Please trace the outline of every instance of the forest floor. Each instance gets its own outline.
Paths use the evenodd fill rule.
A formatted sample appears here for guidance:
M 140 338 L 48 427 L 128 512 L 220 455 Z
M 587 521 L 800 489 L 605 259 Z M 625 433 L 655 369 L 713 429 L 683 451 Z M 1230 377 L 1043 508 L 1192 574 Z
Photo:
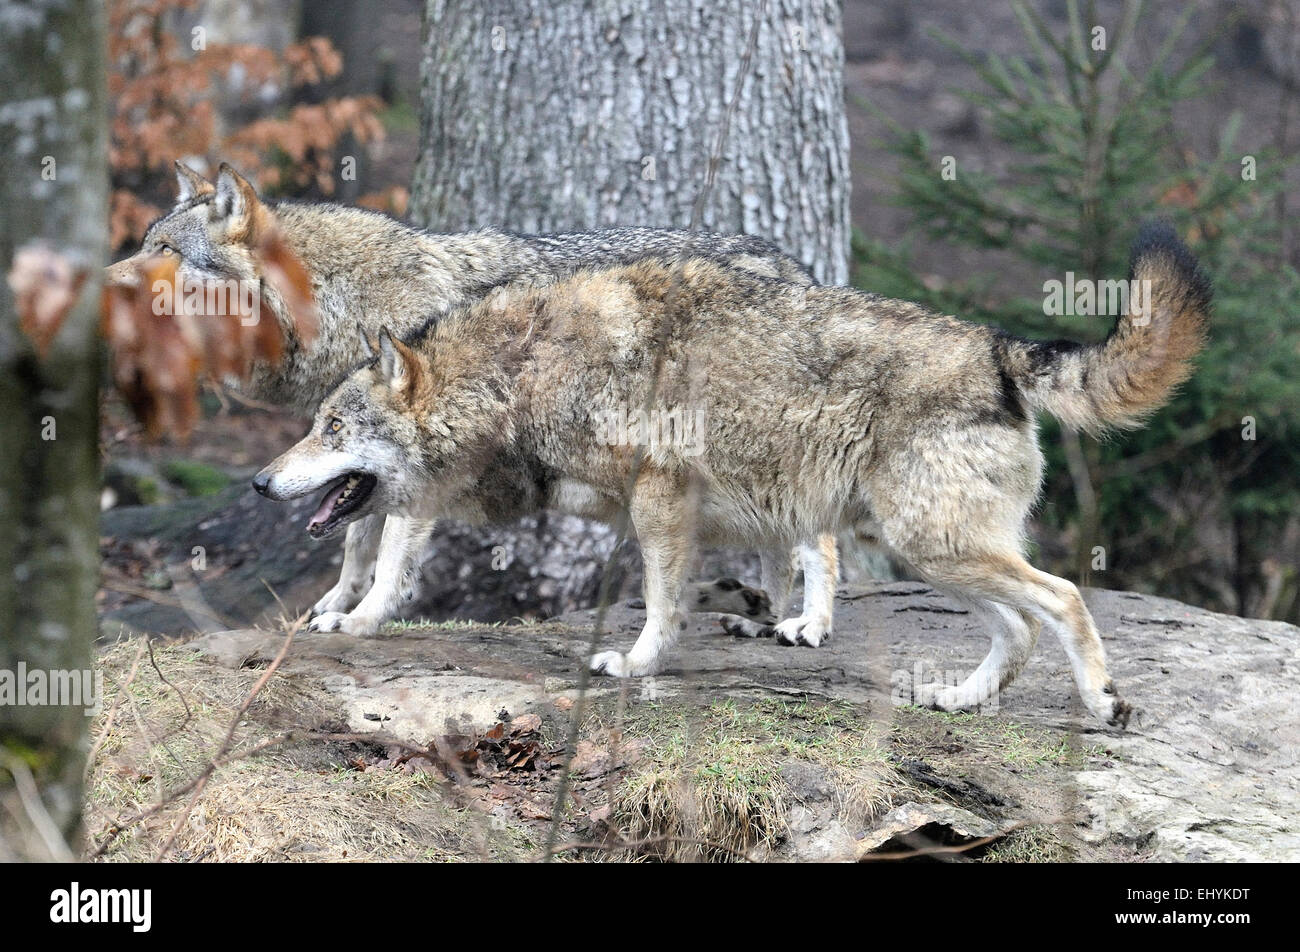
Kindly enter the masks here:
M 907 704 L 914 681 L 964 676 L 988 645 L 963 609 L 923 585 L 904 582 L 842 588 L 836 636 L 817 650 L 725 637 L 709 615 L 693 618 L 663 675 L 632 683 L 593 678 L 585 695 L 579 690 L 593 614 L 581 611 L 540 625 L 397 624 L 372 638 L 298 632 L 282 664 L 242 715 L 239 709 L 286 641 L 284 628 L 226 630 L 144 651 L 144 641 L 123 641 L 104 650 L 109 685 L 89 794 L 88 829 L 108 860 L 151 859 L 175 832 L 167 857 L 178 860 L 537 859 L 551 836 L 561 859 L 819 860 L 901 858 L 998 861 L 1277 860 L 1300 858 L 1300 727 L 1294 707 L 1300 630 L 1284 624 L 1222 616 L 1162 599 L 1092 589 L 1086 596 L 1103 632 L 1115 680 L 1140 712 L 1124 733 L 1098 726 L 1080 709 L 1062 649 L 1047 641 L 993 710 L 952 716 Z M 627 647 L 644 613 L 622 602 L 611 609 L 604 643 Z M 569 797 L 556 809 L 571 724 L 577 724 Z M 199 795 L 167 796 L 195 781 L 220 751 L 220 765 Z M 141 822 L 121 823 L 162 803 Z

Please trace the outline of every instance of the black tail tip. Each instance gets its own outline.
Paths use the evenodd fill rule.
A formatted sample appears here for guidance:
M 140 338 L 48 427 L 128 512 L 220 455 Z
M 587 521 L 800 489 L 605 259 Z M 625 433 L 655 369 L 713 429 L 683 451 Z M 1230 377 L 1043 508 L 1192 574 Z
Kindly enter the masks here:
M 1141 225 L 1139 232 L 1131 247 L 1129 266 L 1130 280 L 1136 273 L 1138 264 L 1142 259 L 1152 257 L 1165 257 L 1171 262 L 1187 294 L 1203 309 L 1208 309 L 1213 296 L 1211 282 L 1202 270 L 1196 257 L 1178 235 L 1172 224 L 1164 220 L 1148 220 Z

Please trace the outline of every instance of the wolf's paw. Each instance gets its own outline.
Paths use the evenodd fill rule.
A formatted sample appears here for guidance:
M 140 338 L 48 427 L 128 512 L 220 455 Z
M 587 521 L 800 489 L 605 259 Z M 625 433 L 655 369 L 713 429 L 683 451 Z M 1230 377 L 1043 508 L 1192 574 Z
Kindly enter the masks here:
M 735 578 L 719 578 L 713 582 L 698 586 L 692 611 L 715 612 L 740 616 L 770 625 L 776 621 L 771 606 L 771 601 L 766 592 L 745 585 Z
M 655 674 L 659 667 L 655 660 L 638 659 L 634 653 L 625 654 L 615 651 L 604 651 L 593 656 L 590 661 L 590 669 L 594 674 L 625 678 L 640 677 Z
M 801 617 L 788 619 L 776 625 L 775 636 L 778 643 L 790 646 L 801 645 L 815 648 L 829 640 L 831 633 L 830 627 L 820 621 Z
M 1107 721 L 1108 725 L 1122 729 L 1126 729 L 1135 712 L 1132 705 L 1120 698 L 1115 698 L 1112 705 L 1111 714 Z
M 312 617 L 308 626 L 308 631 L 325 632 L 340 631 L 347 617 L 346 613 L 339 611 L 326 611 Z
M 308 626 L 308 631 L 325 632 L 332 632 L 337 631 L 355 635 L 368 635 L 373 634 L 379 629 L 379 624 L 369 619 L 359 616 L 355 613 L 328 612 L 317 616 L 311 620 Z
M 1090 711 L 1109 726 L 1123 729 L 1127 727 L 1135 712 L 1133 707 L 1119 696 L 1113 682 L 1108 681 L 1102 689 L 1094 697 L 1085 699 Z
M 761 638 L 772 637 L 776 630 L 772 624 L 762 624 L 741 618 L 724 618 L 719 621 L 725 633 L 736 638 Z
M 975 707 L 957 686 L 947 685 L 932 682 L 920 685 L 914 698 L 914 703 L 921 707 L 953 713 Z
M 615 651 L 605 651 L 594 655 L 590 660 L 590 669 L 594 674 L 615 677 L 627 677 L 626 657 L 623 653 Z
M 345 614 L 351 611 L 360 601 L 364 593 L 360 588 L 340 581 L 315 603 L 312 609 L 312 617 L 332 613 Z

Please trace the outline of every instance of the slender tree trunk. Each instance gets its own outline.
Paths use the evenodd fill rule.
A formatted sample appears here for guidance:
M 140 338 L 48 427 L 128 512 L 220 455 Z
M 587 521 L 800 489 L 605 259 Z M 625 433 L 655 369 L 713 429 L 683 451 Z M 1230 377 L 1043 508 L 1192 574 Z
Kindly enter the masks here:
M 44 260 L 87 273 L 76 303 L 43 357 L 18 329 L 17 302 L 6 281 L 0 288 L 0 560 L 0 801 L 0 858 L 58 858 L 75 839 L 79 823 L 90 698 L 75 704 L 55 704 L 51 693 L 40 704 L 29 680 L 92 669 L 96 623 L 94 599 L 98 575 L 98 488 L 97 421 L 99 277 L 107 252 L 107 134 L 104 9 L 101 0 L 0 0 L 0 154 L 5 155 L 5 173 L 0 179 L 0 263 L 8 273 L 20 250 L 43 249 Z M 23 667 L 29 676 L 27 685 L 18 678 Z
M 410 213 L 425 226 L 451 230 L 488 225 L 537 232 L 629 225 L 687 227 L 727 105 L 735 94 L 743 53 L 761 0 L 601 0 L 592 3 L 573 0 L 428 0 L 426 20 L 421 148 Z M 843 103 L 840 4 L 835 0 L 770 0 L 749 74 L 744 82 L 702 228 L 766 236 L 806 265 L 824 283 L 847 282 L 850 229 L 848 135 Z

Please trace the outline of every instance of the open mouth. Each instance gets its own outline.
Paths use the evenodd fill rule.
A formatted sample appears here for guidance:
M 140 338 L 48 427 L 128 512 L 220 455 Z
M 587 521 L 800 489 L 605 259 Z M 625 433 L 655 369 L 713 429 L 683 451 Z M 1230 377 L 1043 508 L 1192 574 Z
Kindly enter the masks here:
M 329 486 L 318 508 L 307 524 L 307 532 L 314 538 L 319 538 L 327 534 L 339 524 L 345 516 L 357 509 L 372 493 L 377 483 L 376 476 L 360 473 L 350 473 L 340 478 Z

